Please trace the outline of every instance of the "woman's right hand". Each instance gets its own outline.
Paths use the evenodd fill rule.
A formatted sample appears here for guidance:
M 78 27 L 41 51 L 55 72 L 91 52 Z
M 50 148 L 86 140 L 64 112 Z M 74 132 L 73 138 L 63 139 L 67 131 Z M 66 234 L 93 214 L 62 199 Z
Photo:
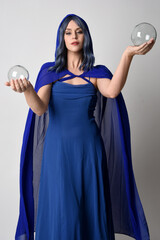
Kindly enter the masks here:
M 15 79 L 17 80 L 12 79 L 8 82 L 5 82 L 6 87 L 7 86 L 10 86 L 12 89 L 13 90 L 16 92 L 22 93 L 23 92 L 24 92 L 31 87 L 33 87 L 31 83 L 25 78 L 23 80 L 21 79 Z

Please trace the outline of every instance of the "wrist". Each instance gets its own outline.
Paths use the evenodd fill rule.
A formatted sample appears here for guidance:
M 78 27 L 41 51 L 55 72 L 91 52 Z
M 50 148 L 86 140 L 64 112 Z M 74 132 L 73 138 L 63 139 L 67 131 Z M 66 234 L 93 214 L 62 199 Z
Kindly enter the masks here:
M 134 55 L 133 51 L 131 51 L 130 47 L 131 46 L 127 47 L 123 54 L 123 55 L 131 60 L 132 60 L 132 59 Z
M 32 91 L 33 89 L 33 87 L 31 83 L 29 83 L 29 84 L 24 92 L 24 93 L 28 93 Z

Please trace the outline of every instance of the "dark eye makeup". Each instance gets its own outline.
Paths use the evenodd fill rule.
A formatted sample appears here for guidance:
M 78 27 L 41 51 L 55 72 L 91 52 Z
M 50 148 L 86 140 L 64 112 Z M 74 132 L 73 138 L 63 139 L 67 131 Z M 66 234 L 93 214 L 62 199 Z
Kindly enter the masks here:
M 81 31 L 79 31 L 76 33 L 82 34 L 84 32 L 80 30 Z M 65 34 L 70 35 L 72 33 L 70 32 L 65 32 Z

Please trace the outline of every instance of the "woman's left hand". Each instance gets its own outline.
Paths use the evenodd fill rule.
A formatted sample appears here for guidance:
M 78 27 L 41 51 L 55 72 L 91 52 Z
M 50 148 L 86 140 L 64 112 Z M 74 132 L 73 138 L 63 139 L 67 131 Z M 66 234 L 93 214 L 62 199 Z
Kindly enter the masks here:
M 125 51 L 129 56 L 133 57 L 135 55 L 144 55 L 148 52 L 150 51 L 153 46 L 155 42 L 155 41 L 153 38 L 149 40 L 149 41 L 142 44 L 138 46 L 128 46 Z

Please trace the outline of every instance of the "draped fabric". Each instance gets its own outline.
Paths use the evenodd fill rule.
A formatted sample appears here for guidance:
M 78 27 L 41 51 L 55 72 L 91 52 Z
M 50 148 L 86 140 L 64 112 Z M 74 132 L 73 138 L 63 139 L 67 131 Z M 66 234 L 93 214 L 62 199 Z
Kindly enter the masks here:
M 112 211 L 113 217 L 114 232 L 127 235 L 137 240 L 150 240 L 149 231 L 141 201 L 137 189 L 132 164 L 130 133 L 130 125 L 126 105 L 122 93 L 121 93 L 115 98 L 106 98 L 97 89 L 97 100 L 94 114 L 96 122 L 100 130 L 104 144 L 107 158 L 107 163 L 109 178 Z M 24 131 L 20 162 L 20 197 L 19 216 L 15 236 L 15 240 L 33 240 L 35 231 L 38 200 L 39 184 L 44 140 L 49 121 L 49 112 L 48 110 L 41 116 L 36 115 L 30 108 L 29 110 Z M 35 86 L 36 93 L 43 86 L 47 84 L 52 83 L 68 74 L 70 76 L 66 79 L 70 79 L 77 76 L 65 69 L 59 73 L 55 71 L 48 71 L 49 67 L 54 66 L 55 62 L 48 62 L 42 65 L 38 74 Z M 99 78 L 108 78 L 111 80 L 113 75 L 105 65 L 96 65 L 91 69 L 78 76 L 84 78 L 88 77 Z M 58 47 L 58 42 L 56 48 Z

